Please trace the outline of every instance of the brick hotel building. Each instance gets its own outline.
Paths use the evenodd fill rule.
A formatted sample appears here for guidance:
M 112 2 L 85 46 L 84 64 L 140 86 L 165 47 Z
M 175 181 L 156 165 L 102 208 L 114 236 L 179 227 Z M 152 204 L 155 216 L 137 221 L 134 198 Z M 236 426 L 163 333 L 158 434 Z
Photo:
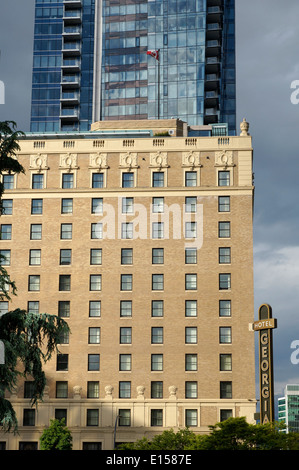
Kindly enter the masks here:
M 198 433 L 208 432 L 210 425 L 232 416 L 244 416 L 253 423 L 255 410 L 254 335 L 248 326 L 254 321 L 253 287 L 252 218 L 253 214 L 252 141 L 243 122 L 241 136 L 225 136 L 189 137 L 185 123 L 179 120 L 127 121 L 97 121 L 86 134 L 28 134 L 20 143 L 19 160 L 26 170 L 25 174 L 3 176 L 5 213 L 1 217 L 1 252 L 5 257 L 6 268 L 18 287 L 18 294 L 10 303 L 0 302 L 2 313 L 17 307 L 59 315 L 67 321 L 71 331 L 69 337 L 62 338 L 58 353 L 45 367 L 47 382 L 44 399 L 36 408 L 30 406 L 30 377 L 10 395 L 19 423 L 19 435 L 0 433 L 1 448 L 9 449 L 39 449 L 39 436 L 53 418 L 64 418 L 73 435 L 73 449 L 112 449 L 115 443 L 127 442 L 171 428 L 177 430 L 186 426 Z

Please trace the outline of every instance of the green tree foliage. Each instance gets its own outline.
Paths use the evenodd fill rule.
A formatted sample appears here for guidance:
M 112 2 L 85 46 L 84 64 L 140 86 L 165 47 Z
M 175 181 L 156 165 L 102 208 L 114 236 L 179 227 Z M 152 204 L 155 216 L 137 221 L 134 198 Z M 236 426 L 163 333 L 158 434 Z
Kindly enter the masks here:
M 69 331 L 67 323 L 57 316 L 46 314 L 33 314 L 20 309 L 16 309 L 0 316 L 0 336 L 1 346 L 4 346 L 4 364 L 0 363 L 0 423 L 5 431 L 17 430 L 17 418 L 12 405 L 9 400 L 5 399 L 5 392 L 13 392 L 20 377 L 30 377 L 33 381 L 32 405 L 42 398 L 46 381 L 42 366 L 44 362 L 48 361 L 56 350 L 62 334 Z M 19 148 L 17 139 L 22 133 L 14 130 L 15 122 L 0 122 L 0 175 L 4 172 L 20 173 L 25 171 L 16 158 L 16 153 Z M 0 258 L 0 301 L 10 301 L 12 295 L 16 295 L 16 287 L 3 265 Z M 0 202 L 3 192 L 3 186 L 1 182 L 0 191 Z
M 50 421 L 50 426 L 44 430 L 40 439 L 40 446 L 41 450 L 72 450 L 72 438 L 71 434 L 69 430 L 65 425 L 64 419 L 60 420 L 55 419 Z
M 299 450 L 299 433 L 291 433 L 287 434 L 283 432 L 284 426 L 278 423 L 260 424 L 249 424 L 243 416 L 239 418 L 231 418 L 227 420 L 210 427 L 210 433 L 205 435 L 200 434 L 196 434 L 188 429 L 179 430 L 176 434 L 173 430 L 163 432 L 150 440 L 145 437 L 133 443 L 122 444 L 118 449 L 125 450 L 212 450 Z
M 13 121 L 5 121 L 0 123 L 0 176 L 4 173 L 16 173 L 16 174 L 25 172 L 23 166 L 18 162 L 17 157 L 17 153 L 20 149 L 18 138 L 25 133 L 16 130 L 16 123 Z M 0 182 L 0 197 L 1 199 L 4 190 L 3 185 L 1 180 Z

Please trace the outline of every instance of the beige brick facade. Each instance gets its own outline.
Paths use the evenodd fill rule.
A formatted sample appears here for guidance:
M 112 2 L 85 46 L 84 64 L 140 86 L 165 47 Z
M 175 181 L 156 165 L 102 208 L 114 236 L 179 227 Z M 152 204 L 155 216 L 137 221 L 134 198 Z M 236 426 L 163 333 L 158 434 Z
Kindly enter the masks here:
M 109 137 L 34 138 L 23 139 L 18 157 L 27 174 L 14 176 L 13 188 L 5 191 L 4 200 L 12 202 L 12 213 L 1 216 L 2 233 L 1 248 L 11 255 L 8 270 L 17 285 L 18 295 L 7 308 L 30 308 L 49 313 L 66 315 L 72 334 L 59 346 L 62 362 L 57 366 L 56 358 L 46 365 L 47 385 L 44 401 L 23 420 L 23 408 L 30 409 L 30 400 L 25 397 L 22 383 L 11 399 L 18 415 L 20 432 L 18 436 L 1 434 L 0 439 L 8 449 L 18 449 L 21 442 L 37 442 L 43 430 L 55 416 L 65 416 L 74 439 L 74 449 L 82 449 L 94 442 L 106 450 L 113 448 L 113 442 L 127 442 L 171 428 L 176 430 L 187 425 L 196 432 L 207 432 L 209 426 L 228 416 L 246 416 L 251 423 L 254 418 L 255 406 L 254 335 L 248 326 L 254 321 L 253 300 L 252 220 L 253 195 L 252 176 L 252 144 L 250 136 L 186 138 L 181 122 L 161 122 L 160 130 L 174 129 L 174 137 L 151 136 L 142 137 Z M 120 131 L 119 124 L 109 122 L 109 129 Z M 96 123 L 93 131 L 104 130 L 104 123 Z M 123 253 L 130 265 L 122 263 L 122 249 L 132 249 Z M 126 129 L 140 128 L 140 122 L 131 123 Z M 132 212 L 122 214 L 123 203 Z M 100 187 L 93 188 L 93 173 Z M 115 436 L 113 426 L 120 415 Z M 96 213 L 92 213 L 92 200 L 95 208 L 98 202 Z M 132 238 L 123 239 L 124 230 Z M 186 263 L 186 247 L 191 262 Z M 153 178 L 162 185 L 153 186 Z M 69 188 L 62 187 L 66 179 Z M 123 188 L 123 174 L 127 182 Z

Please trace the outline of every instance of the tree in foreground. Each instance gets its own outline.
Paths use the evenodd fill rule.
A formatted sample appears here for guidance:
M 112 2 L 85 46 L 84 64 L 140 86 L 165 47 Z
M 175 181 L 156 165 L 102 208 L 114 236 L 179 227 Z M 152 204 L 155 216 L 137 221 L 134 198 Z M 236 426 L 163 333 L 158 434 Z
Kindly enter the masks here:
M 0 316 L 0 345 L 4 347 L 4 354 L 1 354 L 0 373 L 0 423 L 5 431 L 17 430 L 17 418 L 11 402 L 5 398 L 5 392 L 13 392 L 16 387 L 20 377 L 32 379 L 33 390 L 32 397 L 32 405 L 36 404 L 38 400 L 42 399 L 46 381 L 45 375 L 43 371 L 43 363 L 48 361 L 57 349 L 61 336 L 69 330 L 67 323 L 62 319 L 54 315 L 30 313 L 20 309 L 16 309 Z M 17 160 L 16 153 L 19 148 L 17 140 L 22 133 L 14 130 L 15 122 L 6 121 L 0 123 L 0 174 L 7 173 L 19 173 L 25 171 Z M 3 266 L 3 260 L 0 259 L 0 301 L 10 301 L 12 295 L 16 295 L 16 286 Z M 0 203 L 4 189 L 0 180 Z
M 200 434 L 196 434 L 188 429 L 181 430 L 176 433 L 172 430 L 165 431 L 159 435 L 154 436 L 151 441 L 145 437 L 133 443 L 129 443 L 123 444 L 118 447 L 121 450 L 299 450 L 299 433 L 293 433 L 286 434 L 283 432 L 284 426 L 278 423 L 260 424 L 249 424 L 243 416 L 239 418 L 230 418 L 213 426 L 210 426 L 210 433 L 204 435 Z
M 72 450 L 72 437 L 70 432 L 68 428 L 66 427 L 64 419 L 60 420 L 56 419 L 50 421 L 50 426 L 44 430 L 40 439 L 40 446 L 41 450 L 51 450 L 49 451 L 58 450 Z

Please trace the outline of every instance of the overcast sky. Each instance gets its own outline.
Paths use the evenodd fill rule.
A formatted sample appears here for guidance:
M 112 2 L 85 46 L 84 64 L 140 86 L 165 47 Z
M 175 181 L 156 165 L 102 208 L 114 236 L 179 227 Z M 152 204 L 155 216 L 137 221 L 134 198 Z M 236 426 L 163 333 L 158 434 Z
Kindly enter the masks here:
M 291 83 L 299 79 L 299 30 L 298 26 L 299 10 L 299 0 L 236 0 L 237 64 L 237 104 L 238 124 L 245 117 L 250 124 L 250 132 L 253 137 L 255 186 L 254 244 L 255 264 L 255 318 L 260 304 L 269 303 L 272 307 L 274 316 L 278 321 L 278 327 L 274 332 L 274 364 L 275 396 L 281 396 L 287 383 L 299 383 L 299 364 L 291 360 L 292 352 L 295 359 L 299 359 L 299 322 L 299 212 L 298 208 L 299 154 L 299 104 L 292 104 L 291 95 L 295 90 L 291 89 Z M 5 85 L 5 104 L 0 104 L 0 120 L 16 120 L 19 129 L 29 132 L 34 18 L 34 0 L 0 0 L 0 79 Z

